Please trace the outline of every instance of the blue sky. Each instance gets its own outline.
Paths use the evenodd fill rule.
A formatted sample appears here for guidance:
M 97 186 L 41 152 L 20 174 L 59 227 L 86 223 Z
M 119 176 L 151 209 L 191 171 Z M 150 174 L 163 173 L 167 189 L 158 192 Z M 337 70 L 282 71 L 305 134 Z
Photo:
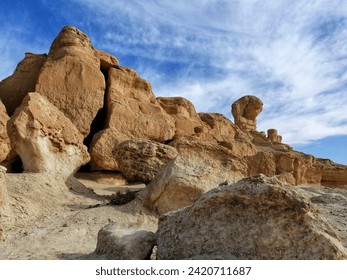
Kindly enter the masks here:
M 193 102 L 198 112 L 219 112 L 231 119 L 230 106 L 233 101 L 246 94 L 256 95 L 264 101 L 264 110 L 258 118 L 258 131 L 276 128 L 283 137 L 283 142 L 291 144 L 295 149 L 338 162 L 347 164 L 347 1 L 343 0 L 218 0 L 174 0 L 148 0 L 144 1 L 130 0 L 32 0 L 0 0 L 0 80 L 10 75 L 26 52 L 43 53 L 47 52 L 52 41 L 64 25 L 74 25 L 86 33 L 96 48 L 110 52 L 118 57 L 122 65 L 132 67 L 152 83 L 155 96 L 184 96 Z

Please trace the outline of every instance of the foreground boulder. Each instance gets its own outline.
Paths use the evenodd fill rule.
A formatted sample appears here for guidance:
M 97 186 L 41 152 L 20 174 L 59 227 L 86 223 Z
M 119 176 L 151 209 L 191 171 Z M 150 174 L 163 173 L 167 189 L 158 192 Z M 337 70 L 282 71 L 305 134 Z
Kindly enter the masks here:
M 139 195 L 145 206 L 161 214 L 181 208 L 191 204 L 203 193 L 208 191 L 226 181 L 230 182 L 234 182 L 244 177 L 247 173 L 247 165 L 239 158 L 235 156 L 227 149 L 221 146 L 206 142 L 192 141 L 181 139 L 173 144 L 180 154 L 160 170 L 150 183 Z
M 156 238 L 155 233 L 148 231 L 144 230 L 140 230 L 136 228 L 122 228 L 114 224 L 109 224 L 103 228 L 99 231 L 97 241 L 97 245 L 95 253 L 99 255 L 105 255 L 107 259 L 120 260 L 144 260 L 149 259 L 152 252 L 153 246 L 154 248 Z
M 129 68 L 121 67 L 120 69 L 110 68 L 108 75 L 108 88 L 106 105 L 107 109 L 107 128 L 101 131 L 95 135 L 92 142 L 90 151 L 92 159 L 91 165 L 94 170 L 119 170 L 119 165 L 116 158 L 114 158 L 114 153 L 117 145 L 126 140 L 138 138 L 137 139 L 151 140 L 158 142 L 164 142 L 171 139 L 175 133 L 175 127 L 173 122 L 169 116 L 159 104 L 152 91 L 150 84 L 139 76 L 135 71 Z
M 183 259 L 198 258 L 251 259 L 341 259 L 347 258 L 346 251 L 335 233 L 321 216 L 316 208 L 295 188 L 280 186 L 276 180 L 261 175 L 244 179 L 232 185 L 219 187 L 203 195 L 192 205 L 179 211 L 169 213 L 160 217 L 157 235 L 158 259 Z
M 148 183 L 152 180 L 159 170 L 171 160 L 176 157 L 178 153 L 176 149 L 170 146 L 147 140 L 133 139 L 122 142 L 116 149 L 115 156 L 118 160 L 120 170 L 128 181 L 134 181 Z
M 0 99 L 0 163 L 6 159 L 10 152 L 11 148 L 10 141 L 7 131 L 6 125 L 8 120 L 9 120 L 9 116 L 7 114 L 6 109 Z
M 85 137 L 89 134 L 91 124 L 99 110 L 103 107 L 105 87 L 105 79 L 100 69 L 100 59 L 95 56 L 95 51 L 88 37 L 82 32 L 75 27 L 65 26 L 52 44 L 47 59 L 44 64 L 38 78 L 35 90 L 44 96 L 65 114 Z
M 38 93 L 34 92 L 28 94 L 24 99 L 22 104 L 8 122 L 7 126 L 13 148 L 18 154 L 23 162 L 24 170 L 28 172 L 36 172 L 55 173 L 67 176 L 71 174 L 82 165 L 87 163 L 90 158 L 86 148 L 83 144 L 83 136 L 67 117 L 46 99 Z
M 10 116 L 14 113 L 15 109 L 20 105 L 23 99 L 27 93 L 35 91 L 35 87 L 38 76 L 41 70 L 43 64 L 46 60 L 47 56 L 46 54 L 38 54 L 26 53 L 24 58 L 18 65 L 16 69 L 12 75 L 5 79 L 0 82 L 0 98 L 3 102 Z

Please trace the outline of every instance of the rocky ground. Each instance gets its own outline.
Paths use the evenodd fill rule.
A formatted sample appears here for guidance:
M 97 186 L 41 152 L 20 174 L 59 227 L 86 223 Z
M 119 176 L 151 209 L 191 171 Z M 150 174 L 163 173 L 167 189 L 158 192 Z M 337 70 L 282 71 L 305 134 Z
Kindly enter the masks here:
M 138 198 L 123 205 L 107 205 L 109 198 L 114 192 L 128 188 L 135 190 L 141 189 L 145 185 L 125 185 L 125 180 L 111 173 L 89 173 L 80 173 L 76 175 L 79 180 L 71 179 L 65 183 L 60 181 L 60 185 L 57 185 L 58 180 L 53 184 L 52 178 L 48 178 L 40 174 L 6 174 L 6 182 L 12 207 L 9 212 L 5 212 L 4 219 L 10 221 L 6 227 L 6 239 L 0 243 L 0 259 L 99 259 L 105 257 L 96 255 L 94 251 L 96 247 L 98 231 L 104 226 L 110 223 L 127 226 L 132 225 L 155 232 L 157 228 L 158 217 L 144 208 Z M 300 185 L 292 188 L 300 188 L 302 192 L 320 211 L 326 220 L 335 230 L 343 244 L 347 249 L 347 188 L 332 188 L 313 185 Z
M 101 257 L 92 254 L 96 248 L 97 234 L 102 227 L 113 222 L 123 226 L 133 225 L 147 230 L 156 231 L 157 223 L 157 217 L 144 209 L 138 201 L 134 200 L 124 205 L 105 205 L 109 202 L 108 196 L 121 189 L 140 189 L 144 185 L 133 185 L 121 186 L 124 181 L 113 178 L 106 174 L 102 180 L 99 172 L 94 176 L 87 174 L 78 174 L 77 176 L 84 185 L 73 179 L 66 183 L 62 182 L 58 185 L 59 180 L 54 180 L 38 174 L 7 174 L 6 182 L 10 199 L 11 209 L 3 213 L 5 223 L 9 221 L 6 227 L 6 240 L 0 243 L 0 259 L 96 259 Z M 85 187 L 95 187 L 95 193 Z

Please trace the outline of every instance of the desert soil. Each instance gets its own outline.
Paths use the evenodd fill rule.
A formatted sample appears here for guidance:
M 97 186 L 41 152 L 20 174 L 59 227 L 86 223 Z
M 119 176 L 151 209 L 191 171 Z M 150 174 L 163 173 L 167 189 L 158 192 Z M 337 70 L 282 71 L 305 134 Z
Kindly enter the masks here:
M 41 174 L 7 174 L 6 178 L 9 200 L 9 204 L 1 212 L 1 222 L 4 226 L 6 235 L 4 241 L 0 242 L 0 259 L 99 259 L 104 257 L 94 255 L 97 239 L 97 233 L 104 226 L 110 223 L 115 223 L 121 227 L 131 226 L 156 232 L 158 217 L 142 207 L 141 202 L 136 199 L 124 205 L 108 205 L 110 195 L 117 191 L 126 189 L 139 190 L 145 185 L 130 185 L 116 173 L 95 173 L 80 173 L 66 181 Z M 303 185 L 297 186 L 308 199 L 318 207 L 328 223 L 335 229 L 345 247 L 347 248 L 347 188 L 332 188 L 319 186 Z

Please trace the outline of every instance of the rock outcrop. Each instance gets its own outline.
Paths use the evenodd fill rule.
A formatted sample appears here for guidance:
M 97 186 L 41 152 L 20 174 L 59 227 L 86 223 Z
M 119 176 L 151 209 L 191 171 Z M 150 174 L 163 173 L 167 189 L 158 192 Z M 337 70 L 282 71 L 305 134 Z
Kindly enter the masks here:
M 347 253 L 333 229 L 329 226 L 316 209 L 296 188 L 279 186 L 277 180 L 261 176 L 257 176 L 244 179 L 233 185 L 219 187 L 203 195 L 192 205 L 179 211 L 169 213 L 160 217 L 157 235 L 158 259 L 197 259 L 202 256 L 210 258 L 243 259 L 342 259 L 347 257 Z
M 27 93 L 35 91 L 35 87 L 38 76 L 41 70 L 43 64 L 47 58 L 47 54 L 38 54 L 26 53 L 24 58 L 18 65 L 16 69 L 13 74 L 0 82 L 0 98 L 3 102 L 10 116 L 14 113 L 15 109 L 20 105 L 23 99 Z
M 35 91 L 44 96 L 64 113 L 85 137 L 89 134 L 91 124 L 99 110 L 103 107 L 105 87 L 105 79 L 100 69 L 100 60 L 95 55 L 95 51 L 88 37 L 82 32 L 76 28 L 69 26 L 65 26 L 52 44 L 47 58 L 38 77 Z
M 203 124 L 199 116 L 195 110 L 194 105 L 188 100 L 184 98 L 180 97 L 158 97 L 157 99 L 160 105 L 166 112 L 168 114 L 172 117 L 175 125 L 175 134 L 174 138 L 178 138 L 186 136 L 194 136 L 197 132 L 201 131 Z
M 98 234 L 97 245 L 96 250 L 96 254 L 101 255 L 106 255 L 106 259 L 121 260 L 149 260 L 153 247 L 154 247 L 156 238 L 155 233 L 145 230 L 136 229 L 132 228 L 122 228 L 114 224 L 109 224 L 100 230 Z
M 6 159 L 9 154 L 11 150 L 11 146 L 9 137 L 8 135 L 6 126 L 9 119 L 9 117 L 7 114 L 6 109 L 0 99 L 0 163 Z
M 71 174 L 82 165 L 87 163 L 90 158 L 86 148 L 83 144 L 83 136 L 67 117 L 46 99 L 38 93 L 34 92 L 27 94 L 20 107 L 17 108 L 14 115 L 9 120 L 7 126 L 13 149 L 18 153 L 23 163 L 25 171 L 30 172 L 53 173 L 67 176 Z
M 234 118 L 235 124 L 243 130 L 246 131 L 251 131 L 256 130 L 256 118 L 262 110 L 263 104 L 261 100 L 257 96 L 246 95 L 236 101 L 232 105 L 232 109 L 231 111 Z
M 117 146 L 114 156 L 119 165 L 119 169 L 128 181 L 132 181 L 148 183 L 153 179 L 159 170 L 171 160 L 175 158 L 178 153 L 176 149 L 170 146 L 147 140 L 132 139 L 123 142 Z
M 158 142 L 164 142 L 173 138 L 175 131 L 175 125 L 169 116 L 159 104 L 152 91 L 150 84 L 139 76 L 136 72 L 129 68 L 121 67 L 120 69 L 110 68 L 108 75 L 107 110 L 107 121 L 106 128 L 94 136 L 91 146 L 92 167 L 96 170 L 119 170 L 118 163 L 113 154 L 118 144 L 126 140 L 137 138 L 138 139 L 150 140 Z
M 5 178 L 6 168 L 0 165 L 0 207 L 4 204 L 5 204 L 7 197 L 7 193 L 5 183 Z M 0 241 L 1 239 L 1 230 L 2 230 L 0 226 Z M 1 213 L 0 215 L 1 217 Z
M 179 155 L 160 170 L 147 187 L 140 193 L 140 198 L 147 207 L 161 214 L 181 208 L 191 204 L 203 193 L 208 191 L 226 181 L 230 182 L 234 182 L 246 176 L 247 172 L 247 164 L 240 158 L 235 156 L 227 149 L 221 146 L 206 142 L 192 141 L 181 139 L 172 144 L 178 151 Z

